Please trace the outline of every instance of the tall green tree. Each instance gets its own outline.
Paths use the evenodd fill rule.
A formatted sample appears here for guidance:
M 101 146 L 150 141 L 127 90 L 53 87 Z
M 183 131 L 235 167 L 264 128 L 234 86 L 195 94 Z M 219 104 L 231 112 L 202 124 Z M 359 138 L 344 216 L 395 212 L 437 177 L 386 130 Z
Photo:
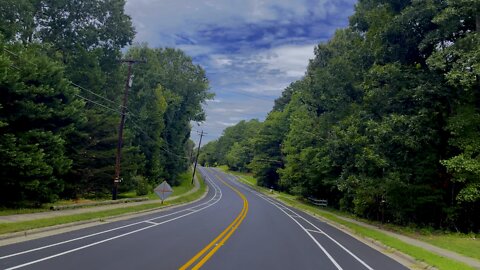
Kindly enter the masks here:
M 252 139 L 254 157 L 249 166 L 252 172 L 257 179 L 257 183 L 262 186 L 277 188 L 279 187 L 279 176 L 277 170 L 283 167 L 284 162 L 281 151 L 283 138 L 288 130 L 288 119 L 286 113 L 277 111 L 270 112 L 258 133 L 259 134 Z
M 8 46 L 3 43 L 0 47 L 3 52 L 0 56 L 1 75 L 0 86 L 2 94 L 0 98 L 0 118 L 1 123 L 0 131 L 2 135 L 0 139 L 0 180 L 0 204 L 7 205 L 27 203 L 36 204 L 55 200 L 63 190 L 64 186 L 63 178 L 72 166 L 72 160 L 66 155 L 65 146 L 68 137 L 72 132 L 77 122 L 82 120 L 83 115 L 80 110 L 85 106 L 83 102 L 75 98 L 77 90 L 70 85 L 69 81 L 65 78 L 62 66 L 43 55 L 42 50 L 39 46 Z
M 359 0 L 348 28 L 337 31 L 331 40 L 315 47 L 315 58 L 310 61 L 305 77 L 285 89 L 256 136 L 252 138 L 254 155 L 250 166 L 262 186 L 276 185 L 292 193 L 329 199 L 329 204 L 367 218 L 404 224 L 412 223 L 465 230 L 478 230 L 480 222 L 477 213 L 480 206 L 479 163 L 479 66 L 480 62 L 478 32 L 480 25 L 480 5 L 478 1 L 464 0 L 459 1 Z M 239 159 L 237 155 L 245 155 L 240 147 L 244 141 L 235 143 L 230 158 L 232 162 Z
M 189 138 L 191 129 L 190 121 L 202 121 L 206 118 L 201 104 L 213 97 L 208 91 L 208 81 L 205 75 L 205 71 L 199 66 L 192 63 L 192 59 L 179 50 L 167 48 L 150 49 L 145 45 L 138 45 L 130 48 L 126 56 L 137 59 L 145 59 L 148 63 L 139 65 L 135 69 L 135 81 L 132 91 L 131 112 L 138 116 L 132 118 L 131 130 L 136 134 L 135 144 L 140 145 L 143 153 L 147 158 L 146 176 L 155 182 L 166 178 L 172 185 L 178 182 L 177 177 L 180 173 L 186 170 L 189 163 L 189 153 L 186 148 L 189 143 Z

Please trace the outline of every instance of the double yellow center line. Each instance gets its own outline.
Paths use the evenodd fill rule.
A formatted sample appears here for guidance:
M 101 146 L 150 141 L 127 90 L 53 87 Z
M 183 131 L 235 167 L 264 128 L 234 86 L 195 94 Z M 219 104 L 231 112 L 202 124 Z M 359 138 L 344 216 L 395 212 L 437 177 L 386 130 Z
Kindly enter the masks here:
M 190 265 L 192 270 L 198 269 L 202 267 L 218 250 L 230 237 L 235 231 L 243 221 L 248 211 L 248 202 L 245 196 L 238 190 L 232 186 L 216 176 L 215 177 L 221 181 L 227 186 L 237 193 L 243 200 L 243 207 L 241 212 L 229 226 L 223 231 L 212 241 L 193 257 L 189 261 L 179 268 L 181 270 L 189 269 Z M 195 261 L 197 263 L 194 265 Z

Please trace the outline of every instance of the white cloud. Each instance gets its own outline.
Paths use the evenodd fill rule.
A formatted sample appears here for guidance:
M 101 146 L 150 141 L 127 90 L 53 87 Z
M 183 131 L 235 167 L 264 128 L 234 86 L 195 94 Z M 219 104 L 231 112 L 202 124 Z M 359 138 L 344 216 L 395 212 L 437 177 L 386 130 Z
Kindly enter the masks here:
M 335 28 L 346 25 L 356 0 L 192 0 L 159 1 L 155 0 L 127 0 L 125 10 L 132 18 L 137 33 L 135 42 L 146 42 L 152 47 L 174 47 L 183 50 L 205 69 L 210 82 L 211 91 L 216 93 L 216 98 L 206 102 L 204 107 L 207 115 L 207 121 L 201 125 L 209 135 L 205 139 L 209 141 L 220 135 L 224 127 L 233 125 L 239 121 L 254 118 L 262 120 L 271 109 L 275 98 L 292 82 L 304 76 L 309 59 L 313 58 L 313 48 L 317 44 L 328 39 L 334 32 Z M 192 132 L 193 137 L 197 140 L 196 134 Z
M 216 99 L 207 100 L 207 103 L 220 103 L 223 101 L 220 99 L 214 98 Z
M 231 122 L 232 121 L 238 122 L 244 120 L 249 120 L 248 118 L 244 117 L 230 117 L 228 118 Z
M 237 113 L 242 113 L 246 112 L 246 109 L 236 108 L 238 109 L 233 109 L 231 110 Z
M 246 112 L 246 109 L 240 108 L 214 108 L 210 110 L 211 112 L 220 113 L 226 113 L 228 112 L 233 113 L 231 112 L 238 113 L 242 113 Z
M 299 0 L 295 1 L 287 0 L 211 0 L 207 1 L 191 0 L 161 1 L 155 0 L 127 0 L 125 7 L 126 13 L 131 16 L 138 33 L 136 37 L 136 41 L 144 42 L 146 41 L 155 46 L 160 42 L 163 44 L 167 43 L 171 44 L 174 37 L 166 35 L 168 33 L 193 33 L 201 27 L 212 24 L 216 24 L 220 23 L 224 26 L 236 25 L 240 23 L 258 23 L 268 21 L 277 21 L 281 23 L 289 23 L 289 21 L 298 18 L 305 18 L 309 16 L 314 16 L 317 18 L 324 18 L 330 12 L 335 12 L 336 5 L 332 4 L 337 0 L 318 0 L 314 2 L 307 0 Z
M 214 53 L 214 48 L 210 46 L 205 46 L 190 44 L 181 44 L 183 45 L 179 45 L 175 46 L 175 47 L 180 49 L 184 51 L 189 55 L 193 57 L 200 55 L 207 55 L 212 53 L 213 51 Z
M 226 108 L 214 108 L 210 110 L 211 112 L 220 113 L 228 112 L 228 109 Z
M 227 126 L 226 127 L 235 125 L 237 122 L 226 122 L 219 121 L 215 122 L 223 126 Z
M 224 55 L 211 55 L 210 58 L 212 61 L 213 66 L 219 68 L 232 65 L 233 60 L 230 58 Z
M 312 59 L 314 55 L 314 48 L 317 44 L 309 44 L 307 45 L 289 45 L 277 47 L 265 52 L 259 53 L 260 62 L 267 65 L 267 69 L 275 71 L 277 70 L 282 73 L 289 77 L 294 78 L 299 78 L 305 74 L 306 68 L 310 59 Z

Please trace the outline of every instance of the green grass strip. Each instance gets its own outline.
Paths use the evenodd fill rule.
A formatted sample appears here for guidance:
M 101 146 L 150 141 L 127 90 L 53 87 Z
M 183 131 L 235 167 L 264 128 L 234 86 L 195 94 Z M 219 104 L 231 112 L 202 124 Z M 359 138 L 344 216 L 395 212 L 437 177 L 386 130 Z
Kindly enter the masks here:
M 427 235 L 418 235 L 414 236 L 426 242 L 431 244 L 462 254 L 468 257 L 474 258 L 480 261 L 480 235 L 473 236 L 462 234 L 450 233 L 452 234 L 441 235 L 437 234 Z
M 153 202 L 155 203 L 119 208 L 94 212 L 49 218 L 18 222 L 10 223 L 0 223 L 0 234 L 10 233 L 34 229 L 75 222 L 91 220 L 101 220 L 108 217 L 112 217 L 124 214 L 138 212 L 148 210 L 164 208 L 164 207 L 177 204 L 185 203 L 193 201 L 201 197 L 206 192 L 206 186 L 202 180 L 200 180 L 200 187 L 197 191 L 185 196 L 182 196 L 170 201 L 164 202 L 162 205 L 161 202 Z M 184 190 L 184 194 L 189 190 Z
M 385 245 L 411 256 L 417 260 L 422 261 L 439 269 L 452 270 L 473 270 L 476 269 L 463 263 L 447 258 L 424 249 L 404 242 L 396 238 L 376 230 L 370 229 L 354 223 L 349 222 L 340 218 L 333 214 L 317 209 L 313 206 L 298 202 L 294 204 L 289 200 L 281 196 L 277 197 L 282 201 L 296 208 L 310 212 L 310 213 L 314 213 L 322 217 L 344 226 L 348 228 L 356 234 L 365 237 L 379 241 Z

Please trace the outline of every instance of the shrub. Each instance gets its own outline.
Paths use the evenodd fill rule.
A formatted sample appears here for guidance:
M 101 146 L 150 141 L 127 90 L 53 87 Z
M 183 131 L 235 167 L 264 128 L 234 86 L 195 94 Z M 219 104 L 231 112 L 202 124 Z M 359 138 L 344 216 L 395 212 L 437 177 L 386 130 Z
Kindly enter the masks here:
M 139 175 L 135 176 L 134 175 L 133 179 L 136 184 L 136 192 L 137 196 L 142 196 L 146 195 L 150 192 L 151 188 L 150 184 L 148 182 L 143 176 Z

